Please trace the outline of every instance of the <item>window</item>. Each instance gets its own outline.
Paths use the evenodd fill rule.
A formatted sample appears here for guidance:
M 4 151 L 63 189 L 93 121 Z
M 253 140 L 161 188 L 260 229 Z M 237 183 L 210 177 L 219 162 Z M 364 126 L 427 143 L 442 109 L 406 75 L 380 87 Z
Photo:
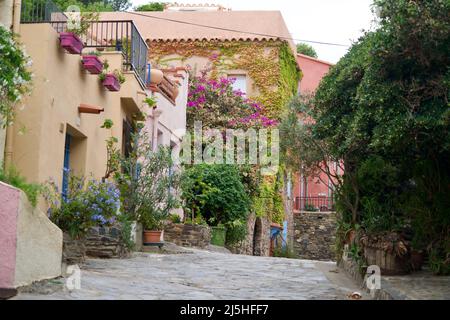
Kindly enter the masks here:
M 66 133 L 65 140 L 64 152 L 63 171 L 62 192 L 62 197 L 64 201 L 66 201 L 69 187 L 70 162 L 70 147 L 71 137 L 70 135 Z
M 233 90 L 239 90 L 244 93 L 245 96 L 247 93 L 247 79 L 246 75 L 229 75 L 228 78 L 231 79 L 235 79 L 234 83 L 232 84 Z
M 132 123 L 128 119 L 124 119 L 123 122 L 122 143 L 122 150 L 125 157 L 128 158 L 132 152 L 132 140 L 133 128 Z

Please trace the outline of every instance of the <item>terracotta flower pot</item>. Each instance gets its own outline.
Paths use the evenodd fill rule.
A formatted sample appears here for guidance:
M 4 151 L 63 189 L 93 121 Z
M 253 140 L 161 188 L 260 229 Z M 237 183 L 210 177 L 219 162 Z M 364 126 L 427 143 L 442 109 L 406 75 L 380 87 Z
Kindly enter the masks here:
M 68 52 L 72 54 L 81 54 L 83 48 L 83 44 L 79 37 L 73 33 L 71 32 L 61 32 L 60 35 L 60 45 Z
M 105 80 L 101 83 L 110 91 L 119 91 L 121 86 L 117 78 L 114 74 L 107 74 Z
M 83 67 L 89 72 L 92 74 L 100 74 L 103 68 L 103 64 L 102 63 L 98 57 L 94 55 L 83 55 L 82 60 Z
M 151 69 L 150 72 L 150 84 L 154 84 L 157 85 L 161 83 L 163 79 L 164 75 L 162 71 L 158 69 Z
M 158 243 L 162 242 L 161 237 L 161 235 L 162 231 L 156 231 L 144 230 L 143 237 L 143 242 L 144 244 L 149 243 Z

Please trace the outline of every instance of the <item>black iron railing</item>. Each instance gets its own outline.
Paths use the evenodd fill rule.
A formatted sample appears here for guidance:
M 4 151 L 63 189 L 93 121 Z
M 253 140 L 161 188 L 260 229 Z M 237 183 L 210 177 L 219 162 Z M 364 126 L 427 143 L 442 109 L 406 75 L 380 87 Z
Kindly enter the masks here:
M 335 206 L 333 197 L 321 196 L 311 196 L 309 197 L 296 197 L 294 203 L 294 210 L 311 211 L 335 211 Z
M 84 35 L 79 36 L 86 48 L 97 48 L 101 50 L 121 51 L 124 58 L 124 71 L 134 71 L 141 85 L 145 86 L 146 80 L 146 71 L 147 65 L 148 47 L 132 20 L 101 20 L 99 21 L 89 21 L 89 27 Z M 49 0 L 25 0 L 22 4 L 22 8 L 21 23 L 50 23 L 58 33 L 67 31 L 67 17 Z
M 124 59 L 124 69 L 128 71 L 134 71 L 142 85 L 145 86 L 148 49 L 148 47 L 132 20 L 101 20 L 89 22 L 90 25 L 86 33 L 80 36 L 85 48 L 95 48 L 122 52 Z M 67 28 L 67 21 L 53 21 L 50 22 L 57 32 L 64 32 Z
M 67 21 L 67 17 L 61 9 L 50 0 L 22 0 L 21 7 L 21 23 L 35 23 L 55 21 Z

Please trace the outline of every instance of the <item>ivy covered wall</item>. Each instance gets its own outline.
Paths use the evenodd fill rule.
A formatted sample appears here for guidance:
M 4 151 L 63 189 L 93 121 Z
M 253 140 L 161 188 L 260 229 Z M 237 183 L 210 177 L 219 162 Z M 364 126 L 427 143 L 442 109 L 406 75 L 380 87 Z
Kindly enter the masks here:
M 301 78 L 301 72 L 298 66 L 293 52 L 287 42 L 275 40 L 265 41 L 227 41 L 212 40 L 208 41 L 190 41 L 172 42 L 154 41 L 149 43 L 149 61 L 161 67 L 166 67 L 184 65 L 192 59 L 199 58 L 197 67 L 198 71 L 208 65 L 211 69 L 210 74 L 213 79 L 232 70 L 242 70 L 246 72 L 251 80 L 252 88 L 250 98 L 255 100 L 265 106 L 267 116 L 276 119 L 280 119 L 290 98 L 297 93 L 298 82 Z
M 162 68 L 168 68 L 188 65 L 197 73 L 207 67 L 211 78 L 216 79 L 229 73 L 233 74 L 237 71 L 242 71 L 246 73 L 250 80 L 251 87 L 248 91 L 248 98 L 261 104 L 264 108 L 264 115 L 270 118 L 280 120 L 287 111 L 287 105 L 291 98 L 297 94 L 298 84 L 302 75 L 297 63 L 294 53 L 287 42 L 278 40 L 262 41 L 230 41 L 211 40 L 207 41 L 154 41 L 149 43 L 149 59 L 152 65 Z M 254 210 L 258 217 L 267 216 L 273 221 L 281 224 L 285 215 L 282 196 L 283 186 L 282 178 L 287 172 L 282 164 L 277 176 L 262 178 L 259 185 L 258 195 L 253 197 Z

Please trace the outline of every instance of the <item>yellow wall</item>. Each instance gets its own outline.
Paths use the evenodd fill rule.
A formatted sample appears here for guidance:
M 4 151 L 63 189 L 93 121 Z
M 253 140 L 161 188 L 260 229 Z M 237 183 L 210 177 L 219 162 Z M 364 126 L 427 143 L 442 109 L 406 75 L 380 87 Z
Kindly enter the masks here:
M 66 131 L 75 137 L 71 155 L 71 165 L 77 173 L 87 176 L 92 174 L 96 178 L 100 178 L 104 175 L 106 167 L 106 139 L 113 135 L 119 139 L 118 147 L 122 145 L 122 122 L 125 117 L 144 109 L 142 101 L 145 97 L 145 93 L 132 72 L 125 73 L 126 81 L 119 92 L 109 92 L 102 85 L 97 75 L 92 75 L 83 69 L 80 62 L 81 56 L 68 54 L 60 47 L 57 32 L 48 24 L 21 24 L 21 40 L 33 61 L 32 70 L 34 75 L 32 95 L 24 101 L 24 108 L 18 111 L 14 129 L 13 163 L 29 181 L 41 183 L 52 179 L 61 187 L 65 137 Z M 107 59 L 110 65 L 110 70 L 121 69 L 122 57 L 121 52 L 104 52 L 100 58 Z M 106 110 L 99 114 L 81 114 L 77 111 L 80 103 L 98 106 Z M 100 128 L 105 119 L 111 119 L 114 123 L 112 130 Z

